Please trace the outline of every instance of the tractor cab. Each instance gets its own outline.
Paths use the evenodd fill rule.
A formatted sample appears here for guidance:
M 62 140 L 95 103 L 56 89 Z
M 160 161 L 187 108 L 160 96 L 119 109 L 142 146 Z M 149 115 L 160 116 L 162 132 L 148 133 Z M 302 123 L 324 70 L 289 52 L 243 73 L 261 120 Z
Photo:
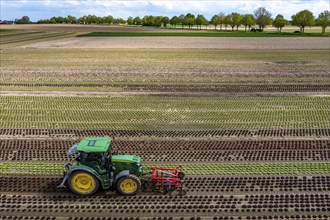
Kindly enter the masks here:
M 111 138 L 104 138 L 97 137 L 93 138 L 85 138 L 77 144 L 73 145 L 67 152 L 68 156 L 74 155 L 78 155 L 76 159 L 77 163 L 88 166 L 94 169 L 100 173 L 104 173 L 108 170 L 112 170 L 110 169 L 113 168 L 108 166 L 111 165 Z
M 65 182 L 67 182 L 71 190 L 76 193 L 82 195 L 88 195 L 93 194 L 98 190 L 100 186 L 104 189 L 113 188 L 117 189 L 121 194 L 128 195 L 133 195 L 140 189 L 141 185 L 139 178 L 142 173 L 141 160 L 139 156 L 131 155 L 113 155 L 111 151 L 111 146 L 112 138 L 108 137 L 89 137 L 83 139 L 77 144 L 73 145 L 67 152 L 68 156 L 77 155 L 75 160 L 71 165 L 70 163 L 66 165 L 66 170 L 64 173 L 64 178 L 60 186 L 61 187 L 65 187 Z

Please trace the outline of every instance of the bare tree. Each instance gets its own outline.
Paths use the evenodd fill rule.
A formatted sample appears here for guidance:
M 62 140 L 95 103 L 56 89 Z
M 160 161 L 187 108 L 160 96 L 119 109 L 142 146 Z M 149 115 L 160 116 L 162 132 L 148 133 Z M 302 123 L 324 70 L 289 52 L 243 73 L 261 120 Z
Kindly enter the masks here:
M 259 27 L 259 29 L 263 30 L 265 26 L 271 24 L 272 20 L 271 18 L 272 14 L 263 7 L 261 7 L 254 11 L 254 15 L 256 20 L 256 23 Z

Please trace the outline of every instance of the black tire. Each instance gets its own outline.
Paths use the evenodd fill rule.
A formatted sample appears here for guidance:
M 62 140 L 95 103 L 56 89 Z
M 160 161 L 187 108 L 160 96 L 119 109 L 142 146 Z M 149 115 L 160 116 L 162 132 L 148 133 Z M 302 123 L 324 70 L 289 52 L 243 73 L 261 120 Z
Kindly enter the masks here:
M 119 193 L 123 195 L 128 196 L 135 195 L 141 188 L 141 182 L 139 178 L 137 176 L 133 175 L 130 174 L 119 179 L 116 184 L 116 187 Z
M 70 190 L 76 194 L 86 196 L 95 194 L 98 190 L 100 186 L 100 183 L 98 179 L 91 173 L 86 171 L 80 170 L 73 172 L 69 175 L 68 182 L 68 183 Z M 88 181 L 92 181 L 89 184 Z

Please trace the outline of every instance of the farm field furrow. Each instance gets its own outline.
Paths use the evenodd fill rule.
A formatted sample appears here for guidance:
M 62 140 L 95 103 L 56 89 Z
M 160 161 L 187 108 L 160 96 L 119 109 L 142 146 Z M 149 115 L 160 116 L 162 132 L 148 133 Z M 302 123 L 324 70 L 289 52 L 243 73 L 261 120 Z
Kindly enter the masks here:
M 44 84 L 12 84 L 0 83 L 0 88 L 4 88 L 7 90 L 15 90 L 36 91 L 41 90 L 50 91 L 54 90 L 89 91 L 124 91 L 147 92 L 164 92 L 169 93 L 169 91 L 173 94 L 185 92 L 187 97 L 190 93 L 196 94 L 197 93 L 240 93 L 251 93 L 280 92 L 284 93 L 293 92 L 330 92 L 330 84 L 318 85 L 249 85 L 178 85 L 147 85 L 115 84 Z
M 180 139 L 184 138 L 197 139 L 205 139 L 210 140 L 222 138 L 254 138 L 255 140 L 259 139 L 290 138 L 310 139 L 311 138 L 330 138 L 330 129 L 314 129 L 310 128 L 306 129 L 266 129 L 268 130 L 260 129 L 256 129 L 246 130 L 242 129 L 232 130 L 216 130 L 218 129 L 210 130 L 169 130 L 171 131 L 163 130 L 128 130 L 97 129 L 93 130 L 89 129 L 80 130 L 76 129 L 25 129 L 17 128 L 15 129 L 0 129 L 0 135 L 5 138 L 22 138 L 26 137 L 39 138 L 82 138 L 88 136 L 105 136 L 109 135 L 110 130 L 112 131 L 116 138 L 132 139 L 142 139 L 149 138 L 166 139 L 171 138 Z
M 253 195 L 260 193 L 276 193 L 280 194 L 291 193 L 298 193 L 302 194 L 307 192 L 330 192 L 330 185 L 326 183 L 330 181 L 330 176 L 316 175 L 310 176 L 306 175 L 292 176 L 240 176 L 236 177 L 226 176 L 194 176 L 188 177 L 186 187 L 190 194 L 212 194 L 221 193 L 222 195 L 227 194 L 233 194 L 238 193 L 248 195 L 248 194 Z M 3 193 L 14 193 L 21 194 L 25 193 L 52 194 L 63 194 L 70 195 L 69 191 L 60 189 L 54 190 L 61 183 L 61 176 L 14 176 L 2 175 L 0 181 L 0 191 Z M 144 192 L 140 195 L 156 195 L 156 193 Z M 102 195 L 109 193 L 105 191 L 100 191 L 99 194 Z
M 7 44 L 21 42 L 30 41 L 32 40 L 45 39 L 47 38 L 60 36 L 72 34 L 72 32 L 57 32 L 52 33 L 40 32 L 31 32 L 33 33 L 18 34 L 7 36 L 1 36 L 1 40 L 0 43 L 3 44 Z
M 141 156 L 145 162 L 172 162 L 179 161 L 184 163 L 191 162 L 218 162 L 263 161 L 328 161 L 330 158 L 330 141 L 326 140 L 320 141 L 315 141 L 311 140 L 307 141 L 292 140 L 278 141 L 148 141 L 115 141 L 112 147 L 114 151 L 118 151 L 122 154 L 131 154 Z M 72 159 L 66 155 L 67 147 L 76 144 L 75 140 L 60 140 L 56 141 L 50 140 L 3 140 L 0 144 L 0 161 L 27 161 L 31 160 L 36 161 L 68 161 Z
M 316 193 L 311 194 L 295 195 L 279 195 L 275 194 L 269 195 L 234 195 L 229 196 L 213 195 L 181 197 L 171 197 L 162 195 L 156 196 L 136 196 L 134 199 L 122 197 L 97 196 L 93 198 L 87 198 L 81 199 L 81 197 L 64 195 L 45 196 L 27 195 L 1 195 L 0 202 L 7 205 L 0 207 L 1 216 L 24 213 L 26 215 L 51 216 L 61 212 L 64 217 L 80 217 L 78 216 L 92 217 L 96 215 L 106 217 L 110 214 L 117 217 L 122 215 L 138 217 L 148 217 L 151 213 L 157 216 L 164 217 L 169 215 L 179 217 L 183 215 L 192 217 L 201 216 L 207 216 L 211 217 L 218 216 L 242 216 L 246 219 L 252 216 L 280 216 L 284 211 L 288 215 L 294 215 L 299 212 L 298 216 L 312 216 L 315 211 L 321 213 L 315 217 L 321 219 L 329 217 L 330 203 L 328 194 Z M 84 211 L 79 207 L 84 206 Z
M 260 38 L 250 37 L 226 37 L 222 38 L 214 37 L 210 37 L 205 40 L 205 37 L 154 37 L 131 37 L 78 37 L 68 38 L 61 40 L 56 40 L 49 42 L 34 43 L 28 46 L 23 46 L 20 48 L 33 47 L 39 49 L 51 49 L 55 48 L 66 49 L 75 49 L 79 48 L 94 49 L 116 49 L 120 48 L 125 49 L 174 49 L 230 49 L 253 50 L 262 50 L 266 49 L 273 50 L 289 49 L 293 50 L 304 49 L 306 50 L 321 49 L 328 47 L 330 40 L 328 37 L 313 37 L 303 38 L 289 37 L 291 38 L 275 37 Z M 269 43 L 271 40 L 272 44 Z

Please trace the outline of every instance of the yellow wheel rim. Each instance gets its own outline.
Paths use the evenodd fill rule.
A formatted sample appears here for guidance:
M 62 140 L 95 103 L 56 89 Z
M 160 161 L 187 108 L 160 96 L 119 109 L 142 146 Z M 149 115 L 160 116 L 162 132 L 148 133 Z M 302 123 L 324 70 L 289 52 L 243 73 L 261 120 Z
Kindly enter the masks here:
M 96 185 L 94 178 L 89 174 L 85 173 L 78 173 L 72 177 L 71 184 L 73 189 L 80 193 L 84 193 L 83 194 L 92 192 L 95 189 Z
M 123 180 L 120 184 L 120 186 L 121 190 L 125 193 L 129 193 L 127 194 L 135 192 L 137 190 L 138 186 L 136 182 L 137 181 L 135 181 L 131 179 L 127 179 Z

